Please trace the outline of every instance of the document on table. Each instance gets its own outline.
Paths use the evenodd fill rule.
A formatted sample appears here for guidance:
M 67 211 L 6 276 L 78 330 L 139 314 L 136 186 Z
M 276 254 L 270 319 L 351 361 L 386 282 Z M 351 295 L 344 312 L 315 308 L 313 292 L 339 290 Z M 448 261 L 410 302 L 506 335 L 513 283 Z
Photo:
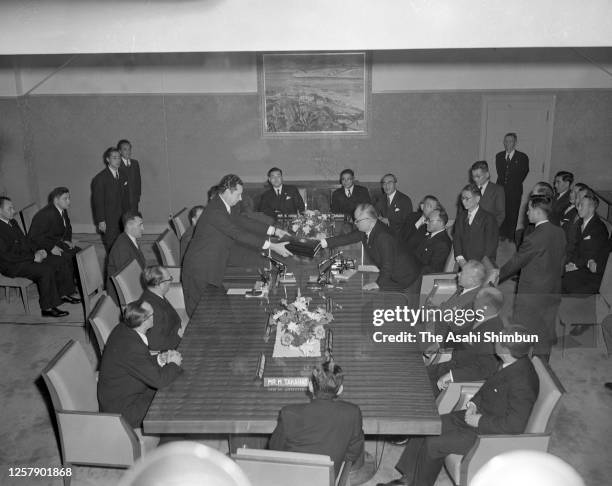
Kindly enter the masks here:
M 244 295 L 251 289 L 245 288 L 231 288 L 227 290 L 227 295 Z
M 379 271 L 378 267 L 375 265 L 359 265 L 357 270 L 360 271 L 365 272 L 369 272 L 378 273 Z

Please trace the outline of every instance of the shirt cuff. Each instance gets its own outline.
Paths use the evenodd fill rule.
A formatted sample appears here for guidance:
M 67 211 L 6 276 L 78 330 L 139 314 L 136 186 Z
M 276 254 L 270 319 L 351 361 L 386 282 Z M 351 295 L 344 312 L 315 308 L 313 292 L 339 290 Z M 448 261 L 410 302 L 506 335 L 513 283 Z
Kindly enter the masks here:
M 465 258 L 461 255 L 457 256 L 455 259 L 457 262 L 459 259 L 463 259 Z
M 158 353 L 156 357 L 159 365 L 161 367 L 165 366 L 166 363 L 164 362 L 162 362 L 161 357 L 162 359 L 161 353 Z
M 326 239 L 321 239 L 323 240 L 320 240 L 321 247 L 324 249 L 328 247 L 328 244 Z
M 270 245 L 271 244 L 269 240 L 266 240 L 262 247 L 263 250 L 265 250 L 269 249 Z
M 269 236 L 273 236 L 275 234 L 276 228 L 273 226 L 269 226 L 267 231 L 267 235 Z

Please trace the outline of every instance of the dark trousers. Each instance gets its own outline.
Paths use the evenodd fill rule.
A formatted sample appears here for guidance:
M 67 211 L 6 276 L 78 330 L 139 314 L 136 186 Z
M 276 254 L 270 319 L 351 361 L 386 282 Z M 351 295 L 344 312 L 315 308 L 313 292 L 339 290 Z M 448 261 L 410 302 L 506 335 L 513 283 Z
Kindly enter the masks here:
M 7 271 L 6 275 L 10 277 L 23 277 L 31 279 L 37 284 L 39 295 L 39 301 L 42 311 L 61 304 L 60 294 L 58 292 L 56 280 L 56 271 L 54 266 L 46 261 L 39 263 L 32 262 L 19 264 Z
M 553 294 L 517 294 L 515 300 L 515 305 L 512 319 L 513 323 L 522 325 L 532 332 L 538 335 L 538 342 L 534 344 L 534 354 L 550 355 L 552 345 L 556 342 L 555 320 L 560 301 L 559 295 Z
M 107 254 L 109 253 L 112 246 L 117 238 L 121 232 L 119 226 L 115 227 L 109 227 L 107 222 L 107 231 L 101 234 L 103 244 L 105 248 Z
M 441 436 L 416 437 L 409 440 L 396 466 L 403 476 L 412 481 L 413 486 L 433 486 L 444 464 L 445 457 L 450 454 L 466 454 L 474 444 L 477 438 L 476 429 L 466 424 L 464 420 L 465 411 L 459 411 L 441 416 L 442 426 Z
M 49 251 L 46 260 L 54 269 L 58 294 L 61 296 L 71 296 L 76 292 L 75 279 L 75 262 L 73 254 L 65 252 L 60 256 L 53 255 Z
M 499 229 L 499 235 L 513 241 L 515 236 L 515 232 L 517 224 L 522 195 L 522 184 L 520 188 L 504 187 L 505 193 L 505 218 Z
M 590 295 L 598 293 L 603 275 L 593 273 L 586 268 L 580 268 L 577 270 L 565 273 L 562 278 L 562 288 L 564 294 L 583 294 Z

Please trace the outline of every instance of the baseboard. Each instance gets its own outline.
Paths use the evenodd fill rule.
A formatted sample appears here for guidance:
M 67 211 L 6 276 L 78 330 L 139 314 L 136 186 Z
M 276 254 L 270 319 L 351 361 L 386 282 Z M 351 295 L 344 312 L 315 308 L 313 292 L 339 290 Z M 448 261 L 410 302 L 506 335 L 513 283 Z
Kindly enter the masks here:
M 169 224 L 157 224 L 149 223 L 151 224 L 145 222 L 145 234 L 155 234 L 159 235 L 165 230 L 169 228 Z M 96 227 L 92 224 L 76 224 L 72 224 L 73 233 L 88 234 L 96 234 Z

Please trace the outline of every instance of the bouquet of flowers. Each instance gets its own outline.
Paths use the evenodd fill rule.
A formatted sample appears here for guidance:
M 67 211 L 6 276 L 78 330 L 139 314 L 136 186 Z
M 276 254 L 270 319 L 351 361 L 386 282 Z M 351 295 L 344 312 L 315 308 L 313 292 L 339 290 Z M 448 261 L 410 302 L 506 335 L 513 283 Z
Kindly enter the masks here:
M 289 229 L 300 238 L 306 237 L 319 239 L 328 237 L 332 234 L 334 225 L 333 215 L 329 214 L 324 214 L 317 210 L 306 210 L 289 223 Z
M 302 297 L 298 291 L 298 296 L 294 302 L 288 304 L 286 299 L 281 300 L 281 309 L 274 313 L 271 317 L 272 321 L 277 324 L 277 330 L 281 333 L 280 340 L 281 345 L 299 347 L 325 338 L 326 331 L 326 327 L 333 319 L 333 315 L 320 307 L 313 311 L 308 310 L 311 299 L 310 297 Z

